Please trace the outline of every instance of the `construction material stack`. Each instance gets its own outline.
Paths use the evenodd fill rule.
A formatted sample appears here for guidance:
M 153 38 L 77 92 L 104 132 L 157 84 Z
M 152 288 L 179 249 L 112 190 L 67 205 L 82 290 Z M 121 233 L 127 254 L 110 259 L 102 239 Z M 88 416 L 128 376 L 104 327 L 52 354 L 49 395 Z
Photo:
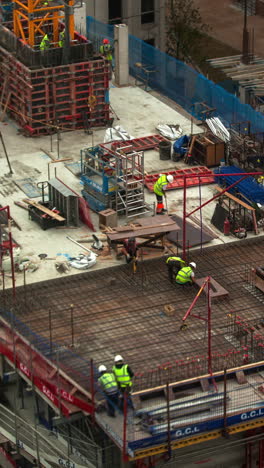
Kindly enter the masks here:
M 26 135 L 34 136 L 75 129 L 106 125 L 109 120 L 109 64 L 104 58 L 94 55 L 93 45 L 87 38 L 74 31 L 73 1 L 63 2 L 59 0 L 46 1 L 40 0 L 14 1 L 13 16 L 12 21 L 3 21 L 0 27 L 0 105 L 2 111 L 1 120 L 7 112 L 19 123 Z

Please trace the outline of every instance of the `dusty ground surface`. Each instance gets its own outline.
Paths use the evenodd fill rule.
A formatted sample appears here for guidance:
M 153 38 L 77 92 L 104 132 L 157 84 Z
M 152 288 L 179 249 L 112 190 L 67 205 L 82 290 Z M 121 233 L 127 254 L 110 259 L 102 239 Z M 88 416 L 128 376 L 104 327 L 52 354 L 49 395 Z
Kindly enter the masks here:
M 232 4 L 231 0 L 194 0 L 194 4 L 199 7 L 203 22 L 211 27 L 209 34 L 218 40 L 223 42 L 239 50 L 242 50 L 242 37 L 244 20 L 243 13 Z M 264 17 L 258 16 L 248 16 L 247 20 L 248 24 L 248 31 L 254 29 L 254 50 L 256 55 L 262 56 L 264 47 Z

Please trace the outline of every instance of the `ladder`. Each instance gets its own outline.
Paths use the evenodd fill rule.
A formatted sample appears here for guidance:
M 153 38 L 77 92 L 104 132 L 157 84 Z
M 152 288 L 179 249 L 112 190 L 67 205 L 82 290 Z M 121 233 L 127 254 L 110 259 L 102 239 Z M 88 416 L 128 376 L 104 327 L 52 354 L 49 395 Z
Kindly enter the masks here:
M 118 214 L 123 214 L 128 218 L 144 214 L 150 212 L 151 208 L 145 203 L 144 184 L 144 153 L 141 151 L 132 151 L 129 153 L 125 153 L 121 147 L 115 151 L 118 156 L 117 181 L 118 190 L 116 192 L 116 204 L 115 208 Z M 123 144 L 126 150 L 126 141 Z
M 94 464 L 87 460 L 84 462 L 80 455 L 76 452 L 73 454 L 69 454 L 68 444 L 63 443 L 62 440 L 42 426 L 38 425 L 37 428 L 27 420 L 14 413 L 1 404 L 0 405 L 0 416 L 1 422 L 0 429 L 0 433 L 6 437 L 11 442 L 26 453 L 37 460 L 38 459 L 43 467 L 48 468 L 52 468 L 56 466 L 60 467 L 61 465 L 78 468 L 83 468 L 87 467 L 91 468 L 95 468 Z

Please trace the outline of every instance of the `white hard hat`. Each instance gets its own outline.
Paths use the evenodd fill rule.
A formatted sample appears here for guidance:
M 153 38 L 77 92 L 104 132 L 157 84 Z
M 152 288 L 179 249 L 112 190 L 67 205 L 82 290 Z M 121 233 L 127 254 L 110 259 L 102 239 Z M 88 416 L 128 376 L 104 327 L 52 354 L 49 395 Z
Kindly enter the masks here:
M 196 263 L 194 262 L 190 262 L 190 264 L 189 265 L 194 268 L 196 269 Z
M 116 355 L 114 359 L 114 363 L 115 362 L 123 361 L 123 359 L 121 355 Z
M 99 372 L 103 372 L 107 370 L 106 366 L 104 365 L 100 365 L 98 369 Z
M 174 179 L 173 177 L 174 176 L 170 174 L 168 175 L 167 176 L 167 181 L 170 183 L 172 183 Z

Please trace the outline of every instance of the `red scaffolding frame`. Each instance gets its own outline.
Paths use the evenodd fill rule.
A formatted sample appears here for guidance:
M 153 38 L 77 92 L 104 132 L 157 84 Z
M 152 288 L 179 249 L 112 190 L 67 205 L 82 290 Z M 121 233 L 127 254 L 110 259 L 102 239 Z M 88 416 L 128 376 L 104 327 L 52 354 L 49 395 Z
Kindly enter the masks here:
M 191 212 L 187 213 L 186 205 L 186 201 L 187 197 L 186 198 L 187 180 L 189 178 L 197 178 L 197 176 L 200 181 L 200 178 L 208 177 L 208 174 L 188 174 L 175 177 L 177 178 L 179 177 L 184 178 L 184 183 L 183 188 L 184 192 L 183 197 L 183 221 L 182 256 L 185 261 L 186 259 L 186 221 L 188 217 L 189 217 L 197 211 L 202 209 L 205 206 L 222 195 L 245 179 L 250 176 L 263 175 L 263 172 L 255 172 L 243 173 L 239 173 L 235 173 L 229 174 L 230 173 L 220 174 L 216 174 L 217 177 L 237 176 L 241 178 L 236 181 L 236 182 L 225 188 L 220 192 L 205 202 L 201 204 Z

